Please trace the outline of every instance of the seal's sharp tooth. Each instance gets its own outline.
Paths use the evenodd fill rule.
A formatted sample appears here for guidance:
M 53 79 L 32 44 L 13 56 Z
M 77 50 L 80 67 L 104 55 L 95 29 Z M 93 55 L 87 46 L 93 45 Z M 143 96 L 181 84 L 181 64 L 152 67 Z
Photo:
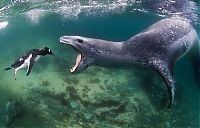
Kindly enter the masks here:
M 74 72 L 73 68 L 71 68 L 70 71 L 72 74 Z
M 81 60 L 81 53 L 78 53 L 76 60 L 76 65 L 78 66 Z
M 79 65 L 81 61 L 81 53 L 78 53 L 76 60 L 76 62 L 74 66 L 70 69 L 71 74 L 72 73 L 76 70 Z

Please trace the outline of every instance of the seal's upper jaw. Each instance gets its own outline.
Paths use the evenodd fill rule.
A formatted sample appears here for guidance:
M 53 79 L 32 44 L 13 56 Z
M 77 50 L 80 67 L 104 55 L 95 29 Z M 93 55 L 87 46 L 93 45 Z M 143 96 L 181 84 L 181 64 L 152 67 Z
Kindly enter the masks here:
M 63 36 L 61 37 L 60 38 L 60 42 L 65 45 L 68 45 L 75 49 L 75 50 L 80 52 L 79 44 L 84 42 L 83 41 L 81 38 L 82 37 L 76 36 Z
M 80 41 L 79 38 L 78 38 L 74 36 L 64 36 L 60 37 L 60 42 L 63 44 L 71 46 L 72 48 L 76 50 L 78 54 L 76 58 L 75 64 L 70 70 L 71 74 L 72 73 L 78 72 L 78 69 L 80 69 L 81 65 L 82 60 L 83 62 L 83 57 L 84 57 L 82 53 L 76 44 L 77 42 L 80 43 L 77 41 Z
M 69 37 L 71 36 L 64 36 L 60 37 L 60 42 L 63 44 L 69 45 L 73 43 L 73 39 L 71 38 Z

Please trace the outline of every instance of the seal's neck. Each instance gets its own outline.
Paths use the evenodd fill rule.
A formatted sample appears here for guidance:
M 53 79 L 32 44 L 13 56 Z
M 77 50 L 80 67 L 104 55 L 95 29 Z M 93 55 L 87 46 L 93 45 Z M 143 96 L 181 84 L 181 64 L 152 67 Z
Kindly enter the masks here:
M 104 41 L 100 40 L 102 41 L 98 42 L 99 49 L 97 54 L 98 54 L 97 58 L 96 59 L 96 63 L 94 64 L 101 66 L 109 66 L 107 67 L 119 66 L 128 65 L 126 64 L 130 62 L 127 56 L 127 51 L 126 53 L 123 49 L 124 45 L 124 42 L 116 42 L 108 41 Z

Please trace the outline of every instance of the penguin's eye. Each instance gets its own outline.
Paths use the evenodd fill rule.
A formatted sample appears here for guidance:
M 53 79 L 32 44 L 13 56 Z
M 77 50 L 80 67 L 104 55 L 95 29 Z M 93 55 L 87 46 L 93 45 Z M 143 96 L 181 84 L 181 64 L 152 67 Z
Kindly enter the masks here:
M 77 39 L 78 43 L 83 43 L 84 41 L 80 39 Z

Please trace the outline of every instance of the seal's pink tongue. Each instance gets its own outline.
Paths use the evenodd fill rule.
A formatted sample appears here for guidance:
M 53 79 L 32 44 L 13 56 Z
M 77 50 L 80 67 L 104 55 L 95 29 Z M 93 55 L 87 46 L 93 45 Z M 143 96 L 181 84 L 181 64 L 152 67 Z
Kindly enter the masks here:
M 76 60 L 76 63 L 73 68 L 70 69 L 70 72 L 73 73 L 79 65 L 81 61 L 81 53 L 78 53 Z

